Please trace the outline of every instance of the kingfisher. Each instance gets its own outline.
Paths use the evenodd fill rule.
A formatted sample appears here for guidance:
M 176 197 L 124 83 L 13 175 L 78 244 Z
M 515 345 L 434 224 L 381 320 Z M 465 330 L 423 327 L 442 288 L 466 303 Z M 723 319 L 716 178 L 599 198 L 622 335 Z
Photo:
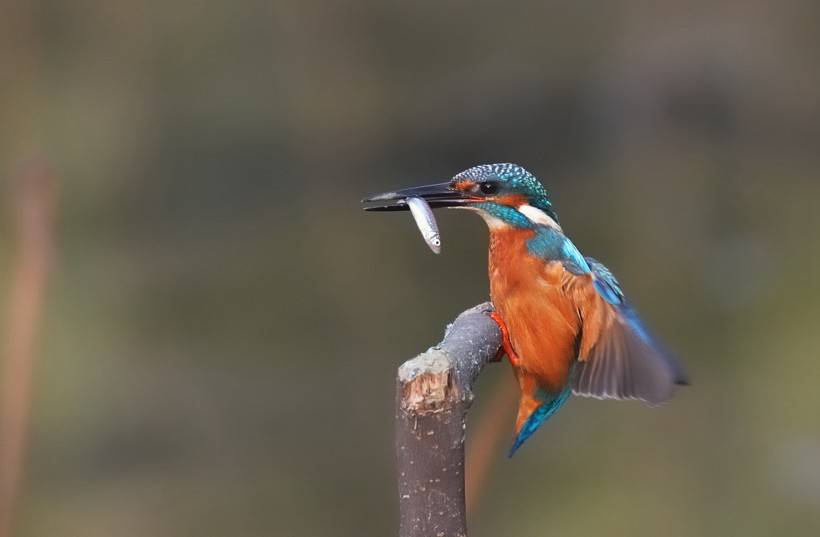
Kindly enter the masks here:
M 494 308 L 492 315 L 502 334 L 502 349 L 513 369 L 520 389 L 520 397 L 515 427 L 515 439 L 509 457 L 574 394 L 598 399 L 641 400 L 651 405 L 659 404 L 671 398 L 676 385 L 688 384 L 682 365 L 654 339 L 627 299 L 619 282 L 607 267 L 592 257 L 585 257 L 563 231 L 547 190 L 536 177 L 519 165 L 508 163 L 477 165 L 457 174 L 450 181 L 375 195 L 363 200 L 371 204 L 366 210 L 407 210 L 406 198 L 421 197 L 433 208 L 456 208 L 477 212 L 489 228 L 489 273 L 490 295 Z

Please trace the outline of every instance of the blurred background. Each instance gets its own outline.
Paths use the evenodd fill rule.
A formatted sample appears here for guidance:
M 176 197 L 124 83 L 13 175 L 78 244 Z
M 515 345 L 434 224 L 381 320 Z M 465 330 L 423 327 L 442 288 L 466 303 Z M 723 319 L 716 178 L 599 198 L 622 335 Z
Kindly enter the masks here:
M 394 374 L 399 363 L 440 340 L 445 324 L 463 309 L 487 299 L 486 230 L 479 218 L 455 211 L 439 215 L 444 253 L 431 255 L 407 214 L 364 214 L 358 201 L 368 193 L 446 179 L 474 164 L 511 161 L 524 165 L 549 187 L 565 229 L 582 251 L 609 264 L 654 330 L 684 359 L 694 383 L 663 408 L 574 399 L 509 461 L 514 409 L 505 414 L 495 460 L 471 517 L 471 536 L 723 536 L 817 535 L 820 530 L 820 277 L 819 203 L 820 193 L 820 4 L 811 0 L 691 2 L 383 2 L 219 1 L 146 3 L 94 0 L 27 2 L 10 0 L 0 16 L 0 169 L 3 179 L 0 237 L 0 294 L 6 354 L 15 336 L 14 290 L 20 284 L 19 182 L 33 163 L 53 184 L 53 255 L 34 344 L 27 448 L 14 519 L 14 536 L 348 536 L 396 534 L 397 514 L 392 445 Z M 473 425 L 495 404 L 496 386 L 513 381 L 508 364 L 492 365 L 481 378 Z M 1 386 L 21 387 L 6 367 Z

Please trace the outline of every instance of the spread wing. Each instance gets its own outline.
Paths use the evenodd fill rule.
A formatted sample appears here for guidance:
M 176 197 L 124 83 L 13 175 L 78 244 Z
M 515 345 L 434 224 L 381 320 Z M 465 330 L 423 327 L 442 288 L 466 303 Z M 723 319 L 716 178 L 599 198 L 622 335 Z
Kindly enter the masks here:
M 590 269 L 595 293 L 588 293 L 581 312 L 584 317 L 584 328 L 578 365 L 574 380 L 573 392 L 577 395 L 606 399 L 639 399 L 656 405 L 670 398 L 676 384 L 687 384 L 685 373 L 675 358 L 662 349 L 654 339 L 627 300 L 618 282 L 609 269 L 595 259 L 587 257 L 586 262 Z

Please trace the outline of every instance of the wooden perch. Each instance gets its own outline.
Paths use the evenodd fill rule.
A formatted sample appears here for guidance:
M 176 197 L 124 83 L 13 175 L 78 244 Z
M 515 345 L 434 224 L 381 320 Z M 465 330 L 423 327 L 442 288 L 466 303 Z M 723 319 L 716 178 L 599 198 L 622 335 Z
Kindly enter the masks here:
M 492 310 L 491 303 L 484 303 L 462 313 L 448 329 L 442 342 L 424 353 L 406 362 L 398 369 L 396 406 L 398 481 L 400 520 L 400 537 L 467 537 L 465 500 L 464 461 L 465 418 L 473 398 L 472 387 L 483 366 L 495 357 L 501 345 L 501 335 L 497 325 L 488 315 Z

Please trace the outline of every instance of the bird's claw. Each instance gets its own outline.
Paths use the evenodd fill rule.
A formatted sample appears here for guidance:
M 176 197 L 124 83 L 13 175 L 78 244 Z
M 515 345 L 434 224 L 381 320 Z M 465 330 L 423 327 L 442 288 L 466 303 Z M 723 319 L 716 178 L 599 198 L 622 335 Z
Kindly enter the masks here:
M 503 354 L 506 354 L 512 366 L 517 367 L 520 361 L 511 344 L 507 327 L 503 320 L 497 311 L 490 312 L 490 317 L 498 325 L 502 335 L 502 345 L 495 357 L 491 361 L 495 362 L 500 361 Z

